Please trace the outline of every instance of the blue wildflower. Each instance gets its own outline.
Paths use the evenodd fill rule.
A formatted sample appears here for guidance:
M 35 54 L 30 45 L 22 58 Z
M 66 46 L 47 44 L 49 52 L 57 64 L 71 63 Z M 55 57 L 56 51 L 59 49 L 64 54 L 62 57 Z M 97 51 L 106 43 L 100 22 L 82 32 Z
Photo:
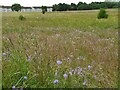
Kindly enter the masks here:
M 92 67 L 93 66 L 88 65 L 88 66 L 89 71 Z
M 58 65 L 62 64 L 62 61 L 58 60 L 57 63 Z
M 96 80 L 96 75 L 94 77 Z
M 28 57 L 28 61 L 30 61 L 31 57 L 29 55 Z
M 60 82 L 57 80 L 58 79 L 54 80 L 54 82 L 52 83 L 57 84 Z
M 66 74 L 63 75 L 65 79 L 69 76 Z
M 6 56 L 8 54 L 4 53 L 3 52 L 2 56 Z

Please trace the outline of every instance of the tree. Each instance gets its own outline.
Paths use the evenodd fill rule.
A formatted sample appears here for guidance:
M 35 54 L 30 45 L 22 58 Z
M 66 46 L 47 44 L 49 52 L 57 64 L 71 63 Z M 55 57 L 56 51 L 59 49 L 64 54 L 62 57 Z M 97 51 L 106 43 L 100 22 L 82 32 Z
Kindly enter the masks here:
M 84 3 L 82 2 L 80 2 L 76 5 L 78 6 Z
M 91 10 L 103 8 L 116 8 L 120 7 L 120 2 L 92 2 L 89 4 L 88 4 L 84 2 L 80 2 L 76 5 L 77 4 L 72 3 L 69 5 L 70 4 L 61 3 L 53 5 L 53 11 L 61 11 L 74 10 Z
M 92 6 L 88 4 L 83 4 L 79 5 L 77 9 L 80 10 L 91 10 L 92 8 Z
M 18 11 L 16 12 L 21 11 L 21 5 L 19 4 L 13 4 L 11 7 L 12 11 Z
M 70 9 L 70 5 L 64 3 L 60 3 L 57 5 L 58 4 L 53 5 L 53 11 L 66 11 Z
M 44 15 L 46 11 L 47 13 L 47 7 L 46 6 L 42 6 L 42 12 Z
M 58 5 L 58 11 L 67 11 L 69 6 L 67 4 L 63 3 L 64 4 L 60 3 Z
M 106 13 L 105 9 L 100 9 L 99 13 L 98 14 L 98 19 L 107 18 L 108 18 L 108 14 Z
M 53 11 L 57 11 L 58 9 L 58 5 L 56 4 L 54 5 L 53 6 Z
M 92 9 L 100 9 L 100 5 L 99 2 L 93 2 L 89 5 L 91 5 Z
M 73 3 L 71 3 L 70 8 L 70 10 L 77 10 L 77 5 Z

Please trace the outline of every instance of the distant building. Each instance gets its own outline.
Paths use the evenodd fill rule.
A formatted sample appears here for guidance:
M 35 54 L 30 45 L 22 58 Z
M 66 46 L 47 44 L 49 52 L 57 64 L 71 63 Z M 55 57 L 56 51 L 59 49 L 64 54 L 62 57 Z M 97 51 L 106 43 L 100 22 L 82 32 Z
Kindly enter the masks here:
M 48 6 L 47 8 L 47 12 L 52 12 L 53 8 L 54 7 Z
M 2 6 L 0 6 L 0 12 L 2 12 Z
M 42 12 L 42 8 L 40 7 L 32 7 L 33 10 L 31 11 L 36 12 Z
M 22 5 L 21 12 L 42 12 L 42 8 L 40 7 L 35 7 L 37 6 L 31 7 L 23 7 Z M 12 6 L 0 6 L 0 12 L 12 12 L 11 7 Z M 52 12 L 53 9 L 52 6 L 47 6 L 47 12 Z
M 22 7 L 21 10 L 21 12 L 31 12 L 32 11 L 32 7 Z
M 0 6 L 0 11 L 5 12 L 11 12 L 12 10 L 11 11 L 11 6 Z

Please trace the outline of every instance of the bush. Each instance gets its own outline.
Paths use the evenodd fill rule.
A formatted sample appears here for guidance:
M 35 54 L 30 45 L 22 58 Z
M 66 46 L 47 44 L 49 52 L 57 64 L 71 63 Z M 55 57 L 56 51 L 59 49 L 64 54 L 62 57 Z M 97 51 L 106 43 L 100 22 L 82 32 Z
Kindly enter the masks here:
M 45 11 L 43 9 L 42 14 L 45 14 Z
M 42 6 L 42 14 L 46 14 L 44 13 L 47 12 L 47 7 L 46 6 Z
M 105 9 L 100 9 L 99 13 L 98 14 L 98 19 L 107 18 L 108 18 L 108 14 L 106 13 Z
M 13 4 L 11 7 L 12 11 L 18 11 L 16 12 L 21 11 L 21 5 L 19 4 Z
M 19 21 L 20 19 L 21 21 L 26 19 L 24 16 L 20 15 L 19 17 Z

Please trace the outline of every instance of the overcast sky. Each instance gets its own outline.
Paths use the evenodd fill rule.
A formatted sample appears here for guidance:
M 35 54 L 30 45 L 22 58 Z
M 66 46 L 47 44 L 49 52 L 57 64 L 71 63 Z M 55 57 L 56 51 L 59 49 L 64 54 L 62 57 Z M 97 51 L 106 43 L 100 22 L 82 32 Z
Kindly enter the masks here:
M 9 6 L 10 4 L 10 6 L 15 3 L 18 3 L 22 5 L 23 6 L 40 6 L 44 5 L 47 6 L 51 6 L 55 4 L 61 3 L 65 3 L 69 4 L 72 3 L 76 3 L 76 4 L 81 1 L 84 2 L 88 3 L 98 1 L 96 2 L 102 1 L 106 1 L 104 0 L 0 0 L 0 5 L 5 5 Z

